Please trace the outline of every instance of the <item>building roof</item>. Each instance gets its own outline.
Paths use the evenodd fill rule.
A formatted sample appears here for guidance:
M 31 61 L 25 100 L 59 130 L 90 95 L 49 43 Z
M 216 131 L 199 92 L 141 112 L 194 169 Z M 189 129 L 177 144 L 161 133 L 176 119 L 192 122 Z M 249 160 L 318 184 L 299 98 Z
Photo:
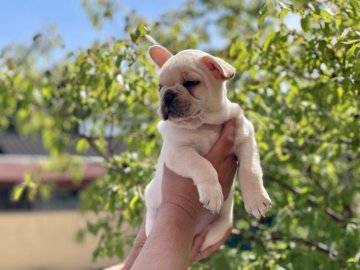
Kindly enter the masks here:
M 43 145 L 40 137 L 29 137 L 9 132 L 0 134 L 0 184 L 14 184 L 22 181 L 25 173 L 35 173 L 38 171 L 40 164 L 44 161 L 48 160 L 48 152 Z M 105 171 L 102 165 L 102 159 L 94 148 L 89 148 L 82 156 L 85 164 L 83 174 L 82 181 L 91 181 L 104 175 Z M 61 173 L 47 172 L 41 174 L 41 180 L 59 183 L 69 183 L 73 181 L 70 173 Z M 115 148 L 115 153 L 118 154 L 122 152 L 125 148 L 122 144 L 118 144 Z M 80 155 L 72 148 L 68 146 L 64 148 L 66 153 Z
M 52 182 L 60 185 L 63 184 L 69 184 L 73 182 L 73 178 L 69 172 L 65 172 L 61 173 L 57 172 L 46 172 L 38 173 L 40 164 L 48 159 L 46 156 L 31 156 L 9 155 L 0 155 L 0 184 L 8 184 L 12 185 L 18 183 L 22 181 L 26 173 L 34 174 L 39 176 L 41 181 L 46 182 Z M 84 166 L 82 178 L 81 182 L 88 182 L 93 180 L 99 178 L 105 174 L 105 170 L 102 165 L 102 160 L 100 157 L 96 158 L 92 158 L 84 157 Z
M 43 146 L 41 141 L 40 138 L 24 137 L 17 134 L 0 134 L 0 153 L 3 154 L 11 154 L 18 155 L 16 154 L 30 155 L 34 154 L 35 155 L 46 155 L 47 153 Z
M 0 154 L 21 155 L 47 155 L 48 151 L 44 147 L 40 137 L 34 137 L 20 135 L 15 133 L 0 133 Z M 86 156 L 98 156 L 96 150 L 90 147 L 83 155 Z M 70 154 L 76 154 L 75 150 L 71 146 L 66 146 L 64 151 Z M 121 153 L 124 149 L 123 145 L 118 145 L 115 150 L 116 153 Z

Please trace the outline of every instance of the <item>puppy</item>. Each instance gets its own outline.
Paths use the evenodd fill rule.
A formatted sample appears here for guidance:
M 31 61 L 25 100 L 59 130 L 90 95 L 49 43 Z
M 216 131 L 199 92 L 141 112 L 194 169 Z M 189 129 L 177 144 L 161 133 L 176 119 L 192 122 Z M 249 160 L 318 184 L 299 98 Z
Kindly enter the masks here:
M 235 75 L 235 68 L 223 60 L 198 50 L 185 50 L 174 55 L 161 46 L 155 45 L 149 49 L 150 56 L 160 69 L 159 91 L 160 103 L 160 113 L 163 120 L 158 124 L 158 128 L 163 138 L 163 143 L 154 178 L 148 185 L 145 192 L 145 200 L 147 208 L 146 225 L 146 234 L 149 235 L 162 199 L 161 190 L 164 162 L 170 170 L 181 176 L 193 179 L 198 191 L 200 201 L 204 207 L 219 214 L 212 222 L 203 245 L 202 250 L 218 242 L 232 225 L 233 189 L 227 199 L 224 203 L 223 196 L 217 173 L 210 162 L 203 157 L 210 149 L 218 139 L 224 122 L 232 118 L 236 118 L 236 131 L 234 152 L 239 162 L 239 172 L 240 186 L 246 211 L 257 217 L 264 215 L 271 202 L 270 198 L 263 185 L 262 174 L 253 126 L 243 113 L 239 105 L 230 102 L 226 95 L 226 81 L 232 79 Z M 196 233 L 200 232 L 202 224 L 197 224 Z

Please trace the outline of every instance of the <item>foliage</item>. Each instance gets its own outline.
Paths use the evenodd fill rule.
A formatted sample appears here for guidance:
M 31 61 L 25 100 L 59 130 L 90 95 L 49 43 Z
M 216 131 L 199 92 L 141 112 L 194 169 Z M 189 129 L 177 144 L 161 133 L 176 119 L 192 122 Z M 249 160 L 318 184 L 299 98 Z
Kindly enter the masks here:
M 238 75 L 229 86 L 230 99 L 240 104 L 255 126 L 265 175 L 264 180 L 274 205 L 267 217 L 259 221 L 246 215 L 238 191 L 236 195 L 234 234 L 223 249 L 207 260 L 194 265 L 193 269 L 359 269 L 360 244 L 359 215 L 360 167 L 359 105 L 360 45 L 359 2 L 355 0 L 329 1 L 295 1 L 291 2 L 271 1 L 213 1 L 198 0 L 187 2 L 180 10 L 170 12 L 155 22 L 144 21 L 140 16 L 128 16 L 126 28 L 132 38 L 93 45 L 88 50 L 72 53 L 60 64 L 43 73 L 33 69 L 31 61 L 20 63 L 8 49 L 1 54 L 0 87 L 0 124 L 3 128 L 14 121 L 19 132 L 28 134 L 40 133 L 54 158 L 62 156 L 64 145 L 72 142 L 80 152 L 92 145 L 103 157 L 108 174 L 84 191 L 82 195 L 84 210 L 93 212 L 100 217 L 97 221 L 88 223 L 87 228 L 79 233 L 80 238 L 87 232 L 100 236 L 101 241 L 93 256 L 122 256 L 127 239 L 120 228 L 123 223 L 138 224 L 143 207 L 143 188 L 151 177 L 161 141 L 156 130 L 157 114 L 156 70 L 146 57 L 148 43 L 146 36 L 149 30 L 140 23 L 145 23 L 151 27 L 151 36 L 174 52 L 189 47 L 208 47 L 209 51 L 226 59 L 236 67 Z M 114 148 L 119 141 L 128 149 L 120 156 L 114 155 Z M 298 29 L 288 23 L 289 18 L 299 18 Z

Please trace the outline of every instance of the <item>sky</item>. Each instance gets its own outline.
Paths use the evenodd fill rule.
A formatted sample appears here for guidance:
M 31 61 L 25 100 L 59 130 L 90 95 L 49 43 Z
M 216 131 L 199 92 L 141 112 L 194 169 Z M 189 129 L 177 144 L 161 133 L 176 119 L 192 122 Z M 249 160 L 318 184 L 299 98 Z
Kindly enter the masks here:
M 91 23 L 82 7 L 81 0 L 0 0 L 0 48 L 13 43 L 27 44 L 31 42 L 34 35 L 45 30 L 50 26 L 56 26 L 57 32 L 62 38 L 65 45 L 64 52 L 68 52 L 80 47 L 85 48 L 97 39 L 106 39 L 113 36 L 121 36 L 125 34 L 122 31 L 123 27 L 120 18 L 113 23 L 109 23 L 105 25 L 104 29 L 97 30 L 92 27 Z M 119 0 L 119 4 L 123 12 L 134 10 L 149 19 L 155 19 L 165 11 L 179 7 L 185 0 Z
M 54 50 L 53 57 L 49 62 L 55 62 L 63 57 L 68 51 L 74 51 L 78 48 L 86 48 L 96 40 L 105 40 L 114 37 L 123 38 L 123 19 L 117 16 L 113 22 L 106 23 L 103 29 L 97 30 L 93 27 L 82 6 L 82 0 L 0 0 L 0 49 L 5 46 L 14 43 L 27 45 L 31 43 L 35 34 L 46 31 L 49 26 L 55 26 L 57 32 L 61 37 L 64 42 L 64 48 Z M 175 9 L 181 6 L 187 0 L 118 0 L 122 14 L 135 10 L 145 17 L 151 20 L 156 20 L 160 15 L 166 11 Z M 296 29 L 300 27 L 300 17 L 288 16 L 285 20 L 288 25 Z M 220 39 L 214 39 L 219 43 Z

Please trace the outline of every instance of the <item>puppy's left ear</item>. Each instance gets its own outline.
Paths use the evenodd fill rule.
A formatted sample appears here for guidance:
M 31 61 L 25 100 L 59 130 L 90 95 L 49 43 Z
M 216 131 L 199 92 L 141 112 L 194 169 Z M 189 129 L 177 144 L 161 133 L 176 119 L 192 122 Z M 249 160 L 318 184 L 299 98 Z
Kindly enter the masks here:
M 154 45 L 149 48 L 149 54 L 153 61 L 160 67 L 161 67 L 166 63 L 169 58 L 173 56 L 174 55 L 165 48 L 159 45 Z
M 231 65 L 222 59 L 220 58 L 209 55 L 207 55 L 202 57 L 202 61 L 213 74 L 216 78 L 224 81 L 226 80 L 230 80 L 235 77 L 236 69 Z

